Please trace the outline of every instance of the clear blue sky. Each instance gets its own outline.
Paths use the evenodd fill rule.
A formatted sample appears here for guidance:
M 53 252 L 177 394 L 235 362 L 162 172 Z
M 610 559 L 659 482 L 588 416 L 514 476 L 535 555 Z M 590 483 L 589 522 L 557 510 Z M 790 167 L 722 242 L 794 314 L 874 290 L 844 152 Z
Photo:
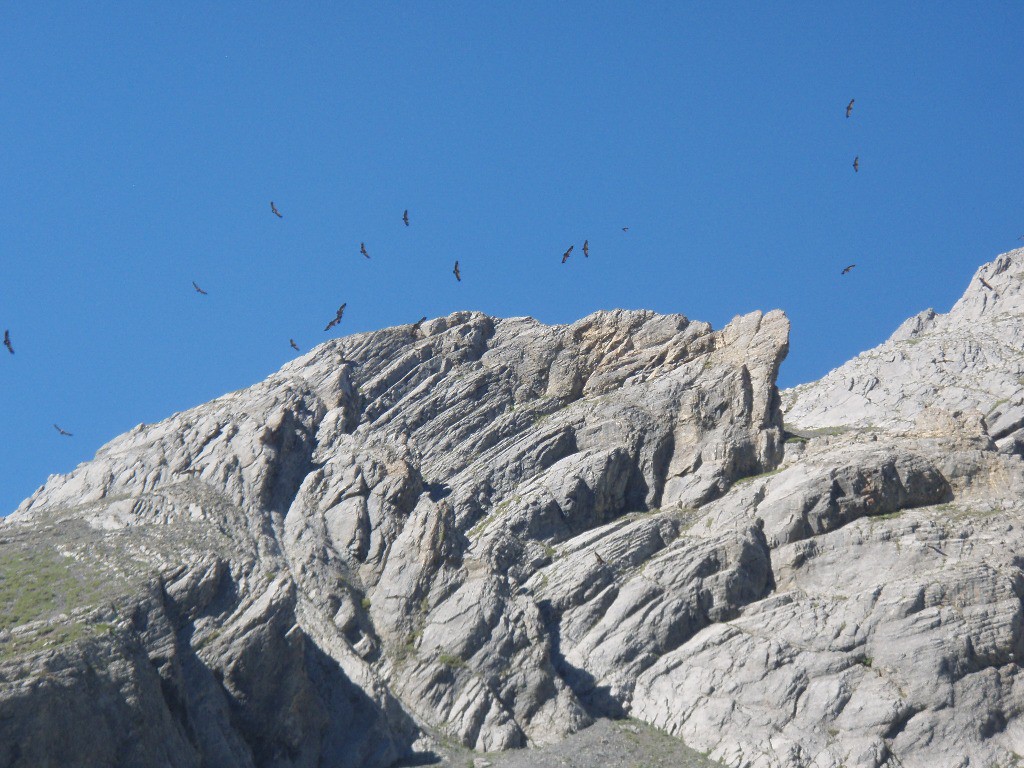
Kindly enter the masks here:
M 261 380 L 293 356 L 289 336 L 305 350 L 329 337 L 322 329 L 341 302 L 348 302 L 342 335 L 466 309 L 567 323 L 600 308 L 652 308 L 722 325 L 737 313 L 782 307 L 792 320 L 791 352 L 779 384 L 809 381 L 886 337 L 904 318 L 928 306 L 948 310 L 980 263 L 1016 246 L 1024 230 L 1024 6 L 1020 3 L 642 3 L 365 3 L 221 3 L 8 3 L 0 30 L 0 330 L 9 327 L 16 354 L 0 353 L 0 512 L 10 511 L 52 473 L 68 471 L 116 434 Z M 559 259 L 570 243 L 577 249 L 564 267 Z M 461 262 L 463 282 L 450 275 L 455 258 Z M 60 438 L 54 421 L 75 435 Z

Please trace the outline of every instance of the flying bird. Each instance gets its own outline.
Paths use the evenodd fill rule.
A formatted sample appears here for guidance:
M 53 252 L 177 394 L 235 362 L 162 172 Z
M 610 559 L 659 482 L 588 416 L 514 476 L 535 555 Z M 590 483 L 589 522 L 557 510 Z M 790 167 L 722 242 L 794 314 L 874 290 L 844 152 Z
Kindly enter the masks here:
M 978 278 L 982 285 L 986 287 L 986 288 L 990 290 L 995 291 L 995 290 L 984 278 L 979 276 Z
M 275 205 L 273 201 L 271 201 L 270 204 L 273 214 L 280 218 L 283 218 L 282 214 L 279 212 Z
M 370 259 L 370 257 L 365 247 L 365 243 L 361 243 L 360 250 L 361 254 L 368 259 Z
M 583 252 L 585 257 L 589 257 L 589 241 L 585 239 L 584 245 L 583 243 L 582 250 Z
M 459 262 L 460 261 L 456 260 L 453 271 L 453 273 L 456 277 L 457 281 L 461 281 L 461 275 L 459 267 Z
M 5 330 L 3 343 L 5 347 L 6 347 L 10 354 L 14 354 L 13 346 L 10 339 L 9 330 Z
M 570 245 L 563 255 L 561 262 L 563 265 L 569 257 L 574 248 L 574 245 Z
M 857 172 L 858 172 L 859 164 L 859 156 L 860 155 L 856 156 L 853 162 L 853 169 Z
M 403 221 L 405 225 L 405 226 L 409 226 L 409 221 L 408 210 L 405 210 L 403 216 Z
M 842 274 L 844 275 L 850 272 L 856 265 L 857 264 L 850 264 L 843 269 L 841 273 Z
M 423 315 L 418 321 L 413 324 L 412 328 L 412 332 L 415 334 L 419 332 L 422 325 L 427 319 L 427 317 Z
M 630 227 L 626 226 L 621 228 L 623 232 L 626 232 L 630 229 L 628 228 Z
M 338 324 L 342 321 L 343 314 L 347 305 L 347 302 L 341 305 L 337 311 L 336 316 L 333 320 L 328 323 L 324 330 L 325 332 L 329 330 Z
M 58 431 L 60 435 L 69 437 L 73 436 L 72 433 L 66 431 L 60 427 L 56 424 L 53 424 L 54 428 Z
M 596 551 L 593 552 L 593 553 L 598 562 L 605 566 L 606 562 L 602 556 Z
M 300 351 L 298 346 L 294 340 L 290 338 L 289 341 L 291 347 L 296 351 Z
M 846 108 L 846 118 L 849 118 L 854 104 L 854 99 L 851 99 L 849 103 Z
M 208 295 L 206 291 L 200 288 L 200 286 L 194 281 L 192 281 L 192 284 L 196 292 L 203 295 Z

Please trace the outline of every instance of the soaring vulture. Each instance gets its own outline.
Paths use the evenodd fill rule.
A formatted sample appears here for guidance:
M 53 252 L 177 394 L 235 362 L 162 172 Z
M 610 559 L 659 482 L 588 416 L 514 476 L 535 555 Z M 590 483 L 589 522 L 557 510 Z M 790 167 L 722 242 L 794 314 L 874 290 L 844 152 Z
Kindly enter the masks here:
M 66 431 L 56 424 L 53 424 L 54 428 L 58 431 L 60 435 L 69 437 L 73 436 L 72 433 Z
M 563 265 L 569 257 L 574 248 L 574 245 L 570 245 L 563 255 L 561 262 Z
M 583 252 L 585 257 L 589 257 L 589 241 L 585 239 L 584 245 L 583 243 L 582 250 Z
M 995 290 L 984 278 L 979 276 L 979 280 L 982 284 L 983 286 L 992 291 L 996 291 Z
M 854 99 L 851 99 L 849 103 L 846 108 L 846 118 L 849 118 L 851 114 L 854 103 Z
M 360 250 L 361 254 L 364 255 L 365 258 L 370 259 L 370 257 L 365 247 L 365 243 L 361 243 Z
M 295 340 L 290 338 L 289 341 L 291 347 L 296 351 L 300 351 L 298 346 L 295 341 Z
M 409 219 L 408 210 L 405 210 L 403 216 L 403 221 L 405 225 L 405 226 L 409 226 Z
M 273 201 L 271 201 L 270 204 L 273 214 L 280 218 L 282 218 L 283 217 L 276 207 Z
M 856 155 L 852 165 L 855 172 L 858 172 L 859 166 L 859 154 L 857 157 Z
M 343 314 L 347 305 L 347 302 L 341 305 L 337 311 L 336 316 L 333 320 L 328 323 L 324 330 L 328 331 L 335 326 L 342 320 Z
M 5 347 L 6 347 L 10 354 L 14 354 L 13 346 L 10 339 L 9 330 L 5 330 L 3 343 Z
M 459 262 L 460 261 L 456 260 L 453 271 L 453 273 L 456 277 L 457 281 L 461 281 L 461 275 L 459 267 Z
M 192 284 L 196 292 L 203 295 L 208 295 L 206 291 L 202 289 L 198 285 L 195 281 L 192 281 Z
M 841 274 L 845 275 L 846 274 L 850 272 L 856 265 L 857 264 L 850 264 L 842 270 Z

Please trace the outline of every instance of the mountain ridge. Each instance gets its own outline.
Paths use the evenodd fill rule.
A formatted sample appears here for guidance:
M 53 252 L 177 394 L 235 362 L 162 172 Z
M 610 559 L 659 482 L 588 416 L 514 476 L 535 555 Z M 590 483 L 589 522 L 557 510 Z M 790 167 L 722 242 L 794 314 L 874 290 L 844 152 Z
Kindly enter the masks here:
M 484 752 L 555 745 L 601 718 L 638 717 L 727 765 L 910 765 L 933 761 L 953 749 L 987 764 L 1006 765 L 1022 751 L 1024 576 L 1019 561 L 1022 472 L 1016 407 L 1002 363 L 1010 357 L 999 334 L 1015 325 L 1022 249 L 979 269 L 999 298 L 970 289 L 947 316 L 924 313 L 907 321 L 889 341 L 818 381 L 779 393 L 774 382 L 788 349 L 789 321 L 778 311 L 740 315 L 719 331 L 683 316 L 613 309 L 561 326 L 468 312 L 326 342 L 255 385 L 117 437 L 71 473 L 52 477 L 0 526 L 0 760 L 12 765 L 387 766 L 444 755 L 448 740 Z M 949 350 L 949 371 L 929 358 Z M 936 380 L 949 393 L 929 401 Z M 82 763 L 82 744 L 97 756 Z

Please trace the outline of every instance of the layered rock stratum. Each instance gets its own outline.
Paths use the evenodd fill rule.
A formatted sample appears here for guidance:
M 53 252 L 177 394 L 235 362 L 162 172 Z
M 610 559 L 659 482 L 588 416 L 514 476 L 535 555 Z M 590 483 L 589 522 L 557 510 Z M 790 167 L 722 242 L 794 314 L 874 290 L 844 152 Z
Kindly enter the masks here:
M 1022 464 L 1024 250 L 987 264 L 949 314 L 912 317 L 890 340 L 816 382 L 779 393 L 775 379 L 788 347 L 789 322 L 780 311 L 739 316 L 720 331 L 681 316 L 639 311 L 600 312 L 565 327 L 465 313 L 327 342 L 257 385 L 120 436 L 68 475 L 54 476 L 0 526 L 0 766 L 381 766 L 425 764 L 450 746 L 482 751 L 551 748 L 603 718 L 642 720 L 728 766 L 1011 766 L 1024 751 Z

